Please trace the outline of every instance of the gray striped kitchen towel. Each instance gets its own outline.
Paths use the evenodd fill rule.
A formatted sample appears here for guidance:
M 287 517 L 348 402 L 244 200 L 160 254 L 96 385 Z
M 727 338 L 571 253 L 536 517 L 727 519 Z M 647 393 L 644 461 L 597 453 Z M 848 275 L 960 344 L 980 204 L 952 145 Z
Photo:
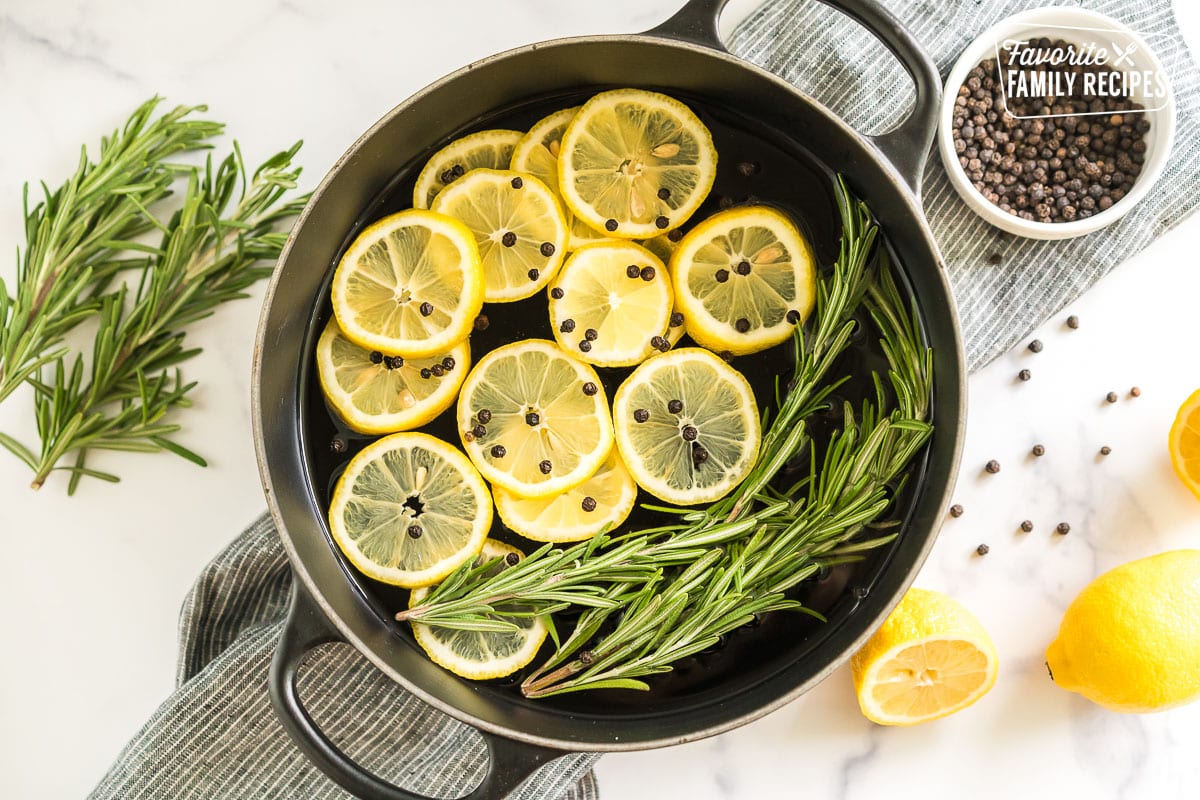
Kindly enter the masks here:
M 204 569 L 184 604 L 181 615 L 177 689 L 130 742 L 90 797 L 94 800 L 343 800 L 350 795 L 323 776 L 294 745 L 274 715 L 267 693 L 267 674 L 288 603 L 293 576 L 273 521 L 264 514 Z M 482 739 L 468 727 L 423 703 L 378 671 L 349 645 L 335 644 L 319 647 L 302 665 L 297 688 L 316 721 L 345 752 L 378 776 L 436 798 L 454 798 L 469 792 L 482 778 L 487 756 Z M 521 800 L 594 800 L 599 796 L 591 766 L 597 755 L 575 753 L 547 763 L 509 796 Z
M 1182 220 L 1200 204 L 1200 73 L 1179 32 L 1169 0 L 1087 0 L 1078 3 L 1031 0 L 879 0 L 905 24 L 936 62 L 944 79 L 962 50 L 984 29 L 1021 10 L 1049 5 L 1077 5 L 1109 15 L 1148 37 L 1169 74 L 1179 113 L 1173 156 L 1153 192 L 1119 222 L 1087 236 L 1054 242 L 1008 237 L 972 213 L 951 186 L 937 154 L 932 152 L 923 180 L 923 206 L 944 257 L 960 313 L 966 352 L 971 370 L 983 366 L 1088 288 L 1107 272 Z M 903 117 L 912 101 L 911 82 L 892 56 L 860 26 L 813 0 L 769 0 L 732 33 L 729 49 L 793 83 L 865 133 L 885 132 Z M 999 266 L 987 263 L 991 254 L 1003 256 Z
M 263 516 L 204 570 L 181 612 L 178 687 L 123 752 L 91 796 L 95 800 L 330 800 L 349 796 L 311 766 L 280 727 L 267 701 L 266 676 L 287 604 L 292 576 L 271 519 Z M 1180 37 L 1168 0 L 1098 0 L 1083 4 L 1122 20 L 1144 34 L 1157 34 L 1157 52 L 1169 70 L 1179 111 L 1175 156 L 1155 191 L 1117 225 L 1079 239 L 1053 243 L 1007 238 L 977 219 L 955 195 L 937 158 L 932 158 L 924 178 L 923 199 L 932 229 L 946 259 L 960 308 L 971 367 L 980 367 L 1196 207 L 1200 174 L 1200 77 Z M 380 776 L 439 798 L 459 796 L 479 782 L 484 764 L 484 744 L 470 729 L 421 703 L 378 672 L 348 645 L 328 645 L 311 656 L 302 671 L 300 690 L 316 720 L 352 756 Z M 770 0 L 732 34 L 730 49 L 794 82 L 865 132 L 883 131 L 901 117 L 912 95 L 907 79 L 882 47 L 857 27 L 812 0 Z M 884 0 L 929 50 L 945 74 L 961 49 L 981 30 L 1009 14 L 1039 3 L 965 0 Z M 593 754 L 576 754 L 546 764 L 511 796 L 524 800 L 597 798 Z M 991 253 L 1003 254 L 1001 266 L 987 264 Z

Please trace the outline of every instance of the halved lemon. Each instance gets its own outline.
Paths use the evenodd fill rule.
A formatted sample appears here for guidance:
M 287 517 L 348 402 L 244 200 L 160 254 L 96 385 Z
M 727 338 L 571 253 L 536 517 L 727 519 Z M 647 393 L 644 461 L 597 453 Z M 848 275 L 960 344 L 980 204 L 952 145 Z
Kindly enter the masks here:
M 346 338 L 363 348 L 414 358 L 432 357 L 448 350 L 468 336 L 484 299 L 484 279 L 474 235 L 458 221 L 430 211 L 411 209 L 386 217 L 368 227 L 357 237 L 340 260 L 331 286 L 331 301 L 338 324 Z
M 851 660 L 853 680 L 861 711 L 877 724 L 906 726 L 941 718 L 971 705 L 991 689 L 998 675 L 998 658 L 990 636 L 973 614 L 954 599 L 939 592 L 912 588 L 880 628 Z
M 510 302 L 531 296 L 545 286 L 556 274 L 566 254 L 567 230 L 562 211 L 554 194 L 544 183 L 529 175 L 506 170 L 476 169 L 437 195 L 432 210 L 460 220 L 475 236 L 482 263 L 486 302 Z
M 757 458 L 760 440 L 758 407 L 752 389 L 742 374 L 703 348 L 681 348 L 648 360 L 638 367 L 617 390 L 612 408 L 617 449 L 638 485 L 662 500 L 684 506 L 714 501 L 727 494 L 747 476 Z
M 586 245 L 573 253 L 552 285 L 549 309 L 553 333 L 562 348 L 576 357 L 597 365 L 612 367 L 636 365 L 656 351 L 668 349 L 670 344 L 663 335 L 669 324 L 673 302 L 669 276 L 663 263 L 645 248 L 630 242 L 608 241 Z
M 720 212 L 698 224 L 680 242 L 670 262 L 678 310 L 687 318 L 688 333 L 700 344 L 718 352 L 726 350 L 738 355 L 761 351 L 789 339 L 795 326 L 805 321 L 815 302 L 815 264 L 810 246 L 789 218 L 777 210 L 762 206 L 751 206 Z
M 716 173 L 717 154 L 709 130 L 690 108 L 667 95 L 638 89 L 620 89 L 597 94 L 584 104 L 564 132 L 559 159 L 559 184 L 565 203 L 575 216 L 597 231 L 617 238 L 646 239 L 679 227 L 696 211 L 711 189 Z
M 509 168 L 515 171 L 531 174 L 543 182 L 561 199 L 558 177 L 558 157 L 561 150 L 561 140 L 567 126 L 579 110 L 578 106 L 554 112 L 536 123 L 515 146 Z M 564 208 L 564 214 L 569 230 L 567 249 L 574 250 L 590 241 L 604 239 L 604 235 L 592 229 Z
M 434 198 L 446 187 L 474 169 L 505 169 L 509 166 L 514 148 L 523 135 L 520 131 L 498 129 L 482 131 L 459 138 L 433 154 L 419 174 L 414 188 L 413 207 L 420 209 L 430 209 Z
M 383 582 L 409 588 L 432 585 L 479 552 L 493 521 L 493 504 L 486 485 L 467 457 L 450 445 L 425 433 L 407 432 L 378 439 L 353 457 L 335 486 L 329 514 L 331 536 L 350 562 L 365 575 Z
M 1181 406 L 1169 434 L 1169 451 L 1174 471 L 1187 488 L 1200 500 L 1200 390 L 1196 390 Z
M 354 430 L 368 434 L 383 434 L 412 429 L 428 423 L 452 405 L 470 366 L 471 350 L 466 340 L 448 350 L 429 358 L 413 359 L 363 349 L 344 337 L 334 320 L 330 320 L 318 341 L 316 353 L 319 379 L 326 398 L 343 420 Z
M 540 616 L 509 616 L 501 618 L 518 626 L 518 631 L 506 632 L 463 630 L 432 626 L 417 622 L 412 623 L 414 638 L 434 662 L 457 675 L 470 679 L 479 680 L 498 678 L 511 674 L 530 662 L 536 655 L 547 635 L 547 628 Z M 479 565 L 493 559 L 502 559 L 493 568 L 498 572 L 523 557 L 519 550 L 496 540 L 487 539 L 476 560 Z M 411 591 L 409 608 L 418 606 L 431 589 L 419 588 Z
M 613 432 L 604 389 L 593 368 L 568 356 L 552 342 L 532 339 L 500 347 L 483 357 L 469 373 L 459 395 L 457 411 L 459 429 L 466 451 L 483 475 L 494 484 L 520 497 L 544 497 L 564 492 L 580 484 L 597 471 L 612 448 Z
M 578 541 L 589 538 L 604 530 L 612 530 L 621 525 L 632 511 L 638 489 L 615 448 L 596 473 L 578 486 L 555 496 L 534 499 L 520 498 L 497 486 L 493 491 L 496 509 L 505 525 L 522 536 L 536 541 L 557 543 Z

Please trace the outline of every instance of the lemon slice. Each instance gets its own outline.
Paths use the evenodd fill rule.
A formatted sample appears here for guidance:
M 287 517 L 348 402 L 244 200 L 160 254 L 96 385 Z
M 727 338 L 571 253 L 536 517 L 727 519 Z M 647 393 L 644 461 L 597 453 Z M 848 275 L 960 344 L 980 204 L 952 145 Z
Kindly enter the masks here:
M 756 460 L 760 442 L 758 407 L 751 388 L 743 375 L 710 352 L 700 348 L 683 348 L 649 359 L 637 368 L 617 390 L 612 408 L 617 448 L 638 485 L 664 501 L 684 505 L 711 502 L 725 495 L 745 478 Z
M 880 628 L 851 660 L 853 680 L 861 709 L 870 720 L 883 725 L 911 725 L 944 717 L 971 705 L 991 689 L 998 675 L 998 658 L 989 635 L 973 614 L 952 598 L 938 592 L 914 588 L 910 590 Z
M 467 458 L 454 447 L 425 433 L 407 432 L 384 437 L 369 445 L 353 457 L 335 486 L 329 516 L 332 538 L 353 565 L 364 574 L 382 582 L 410 588 L 434 584 L 480 551 L 493 520 L 493 506 L 487 487 Z
M 457 408 L 459 429 L 467 452 L 481 473 L 492 483 L 520 497 L 544 497 L 561 493 L 581 484 L 597 471 L 612 448 L 613 432 L 604 389 L 594 369 L 566 355 L 554 343 L 543 340 L 527 340 L 498 348 L 482 358 L 468 375 L 460 393 Z
M 682 237 L 682 231 L 675 230 L 670 233 L 643 240 L 639 243 L 668 265 Z
M 617 452 L 613 450 L 595 474 L 577 487 L 552 497 L 532 499 L 520 498 L 497 486 L 493 491 L 496 509 L 505 525 L 522 536 L 536 541 L 557 543 L 578 541 L 589 538 L 604 530 L 612 530 L 621 525 L 632 511 L 637 493 L 636 485 Z
M 716 351 L 727 350 L 738 355 L 757 352 L 787 340 L 812 310 L 815 299 L 815 270 L 811 248 L 794 225 L 782 212 L 756 205 L 718 213 L 697 225 L 679 244 L 670 263 L 678 309 L 686 316 L 688 332 L 697 343 Z
M 510 302 L 528 297 L 536 293 L 552 279 L 562 263 L 566 253 L 567 229 L 557 198 L 545 184 L 529 175 L 506 170 L 476 169 L 440 193 L 434 201 L 433 210 L 461 221 L 475 237 L 482 262 L 486 302 Z
M 330 320 L 318 341 L 316 353 L 319 379 L 326 398 L 343 420 L 355 431 L 368 434 L 383 434 L 412 429 L 428 423 L 452 405 L 470 366 L 471 350 L 466 340 L 445 352 L 429 358 L 407 359 L 361 348 L 344 337 L 335 322 Z
M 413 209 L 388 216 L 365 229 L 348 248 L 336 269 L 331 288 L 331 300 L 337 322 L 347 339 L 364 348 L 415 358 L 431 357 L 443 353 L 467 337 L 482 306 L 484 293 L 483 274 L 474 237 L 459 221 L 432 212 Z
M 559 181 L 563 199 L 573 214 L 595 230 L 618 238 L 643 239 L 662 234 L 683 224 L 705 199 L 715 179 L 717 155 L 709 130 L 686 105 L 664 94 L 636 89 L 620 89 L 596 94 L 581 108 L 564 133 L 559 160 Z
M 514 148 L 523 135 L 520 131 L 496 129 L 482 131 L 459 138 L 435 153 L 427 162 L 419 174 L 414 188 L 413 207 L 420 209 L 430 209 L 434 198 L 447 186 L 474 169 L 504 169 L 509 166 Z
M 669 343 L 662 335 L 668 326 L 673 305 L 670 278 L 663 263 L 649 251 L 631 242 L 610 241 L 589 244 L 572 254 L 551 288 L 549 308 L 553 333 L 562 348 L 576 357 L 597 365 L 613 367 L 638 364 L 657 350 L 669 349 Z
M 570 122 L 579 110 L 578 106 L 556 111 L 537 122 L 514 148 L 510 169 L 532 175 L 547 185 L 561 199 L 558 178 L 558 158 L 561 148 L 562 136 Z M 574 250 L 591 241 L 601 240 L 606 237 L 574 216 L 570 211 L 563 210 L 569 232 L 567 250 Z
M 416 622 L 412 623 L 414 638 L 434 662 L 459 676 L 476 680 L 499 678 L 513 673 L 530 662 L 536 655 L 547 635 L 547 627 L 540 616 L 507 616 L 498 619 L 515 624 L 519 630 L 510 632 L 463 630 L 433 626 Z M 516 548 L 492 539 L 487 539 L 475 562 L 480 565 L 492 559 L 503 559 L 492 568 L 497 573 L 511 563 L 515 563 L 524 555 Z M 429 588 L 418 588 L 411 591 L 409 608 L 417 606 L 429 592 Z
M 1168 448 L 1173 468 L 1180 480 L 1200 500 L 1200 390 L 1197 390 L 1184 401 L 1177 414 L 1169 433 Z

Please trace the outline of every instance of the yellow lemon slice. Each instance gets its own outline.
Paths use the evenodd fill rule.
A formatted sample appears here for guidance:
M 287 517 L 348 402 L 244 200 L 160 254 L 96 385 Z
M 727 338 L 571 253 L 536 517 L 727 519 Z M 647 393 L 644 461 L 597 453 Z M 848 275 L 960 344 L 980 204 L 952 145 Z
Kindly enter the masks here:
M 532 176 L 511 171 L 476 169 L 440 193 L 434 201 L 433 210 L 461 221 L 475 237 L 482 263 L 486 302 L 510 302 L 528 297 L 536 293 L 552 279 L 562 263 L 566 253 L 567 229 L 558 201 L 546 185 Z
M 1183 483 L 1196 497 L 1200 500 L 1200 390 L 1196 390 L 1181 406 L 1170 430 L 1168 447 L 1174 471 Z
M 697 343 L 719 352 L 725 350 L 739 355 L 761 351 L 789 339 L 793 329 L 809 315 L 815 302 L 815 269 L 811 248 L 796 227 L 783 213 L 767 207 L 751 206 L 718 213 L 698 224 L 679 244 L 671 260 L 677 308 L 686 316 L 688 332 Z
M 533 499 L 521 498 L 499 487 L 492 491 L 499 517 L 507 527 L 525 537 L 540 542 L 573 542 L 589 538 L 604 530 L 613 530 L 622 524 L 631 512 L 635 503 L 637 487 L 617 452 L 613 450 L 597 472 L 578 486 L 555 496 Z
M 609 241 L 586 245 L 572 254 L 551 287 L 549 308 L 553 334 L 564 350 L 581 359 L 597 365 L 613 367 L 638 364 L 657 350 L 669 350 L 670 343 L 663 335 L 669 324 L 673 302 L 669 276 L 663 263 L 649 251 L 631 242 Z
M 330 530 L 335 543 L 360 572 L 382 582 L 410 588 L 434 584 L 480 551 L 494 516 L 489 490 L 469 460 L 454 447 L 425 433 L 407 432 L 384 437 L 369 445 L 353 457 L 335 486 L 329 514 Z
M 760 442 L 758 407 L 751 388 L 743 375 L 710 352 L 700 348 L 683 348 L 649 359 L 637 368 L 617 390 L 612 408 L 617 448 L 636 482 L 653 495 L 668 502 L 685 505 L 711 502 L 727 494 L 745 478 L 756 460 Z
M 466 340 L 445 352 L 429 358 L 407 359 L 361 348 L 344 337 L 335 322 L 330 320 L 318 341 L 316 352 L 319 379 L 326 398 L 343 420 L 355 431 L 368 434 L 383 434 L 412 429 L 428 423 L 452 405 L 470 366 L 471 349 Z
M 435 153 L 427 162 L 418 176 L 414 189 L 413 206 L 419 209 L 430 209 L 434 198 L 446 187 L 474 169 L 504 169 L 509 166 L 514 148 L 524 134 L 518 131 L 495 129 L 482 131 L 459 138 Z
M 938 592 L 914 588 L 910 590 L 880 628 L 851 660 L 853 681 L 862 712 L 871 720 L 882 725 L 906 726 L 941 718 L 972 705 L 994 686 L 998 671 L 998 658 L 990 636 L 972 613 L 952 598 Z
M 528 664 L 536 655 L 547 635 L 547 628 L 540 616 L 523 617 L 505 616 L 502 621 L 514 623 L 519 630 L 508 632 L 462 630 L 428 625 L 416 622 L 412 623 L 414 638 L 434 662 L 457 675 L 470 679 L 483 680 L 506 676 Z M 522 556 L 518 549 L 492 539 L 487 539 L 475 561 L 481 565 L 493 559 L 501 559 L 493 568 L 497 573 L 509 565 L 517 563 Z M 419 588 L 411 591 L 409 608 L 418 606 L 431 589 Z
M 581 484 L 597 471 L 613 446 L 612 424 L 603 387 L 593 368 L 568 356 L 551 341 L 527 340 L 498 348 L 482 358 L 468 375 L 460 393 L 457 408 L 458 425 L 466 451 L 481 472 L 490 482 L 520 497 L 544 497 L 561 493 Z
M 643 240 L 640 244 L 655 255 L 666 264 L 669 263 L 682 237 L 682 231 L 673 229 L 670 233 Z
M 717 154 L 709 130 L 686 105 L 664 94 L 636 89 L 619 89 L 594 95 L 579 111 L 563 135 L 559 163 L 559 183 L 564 202 L 575 216 L 597 231 L 617 238 L 648 239 L 680 226 L 696 211 L 711 189 L 716 173 Z
M 578 106 L 555 112 L 537 122 L 516 145 L 509 168 L 515 171 L 531 174 L 543 182 L 561 199 L 558 178 L 558 158 L 561 148 L 561 140 L 567 126 L 579 110 Z M 564 214 L 569 230 L 567 250 L 573 250 L 591 241 L 596 241 L 606 237 L 578 219 L 570 212 L 565 210 Z
M 443 353 L 467 337 L 484 301 L 484 282 L 478 251 L 473 234 L 457 220 L 425 210 L 408 210 L 386 217 L 368 227 L 357 237 L 340 260 L 331 285 L 331 301 L 338 324 L 346 338 L 363 348 L 414 358 L 424 358 Z

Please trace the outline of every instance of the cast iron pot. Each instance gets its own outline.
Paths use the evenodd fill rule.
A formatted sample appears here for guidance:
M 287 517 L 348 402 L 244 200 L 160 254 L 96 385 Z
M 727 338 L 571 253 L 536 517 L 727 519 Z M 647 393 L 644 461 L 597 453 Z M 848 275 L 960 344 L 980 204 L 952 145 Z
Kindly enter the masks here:
M 292 606 L 269 676 L 272 701 L 285 728 L 314 763 L 345 788 L 367 799 L 408 800 L 420 797 L 374 776 L 347 757 L 319 730 L 296 694 L 296 671 L 305 653 L 324 642 L 349 642 L 390 678 L 430 704 L 480 731 L 487 744 L 491 763 L 471 799 L 502 797 L 542 764 L 569 751 L 622 751 L 667 746 L 717 734 L 758 718 L 815 686 L 857 649 L 900 599 L 924 561 L 946 510 L 960 452 L 965 401 L 964 368 L 956 318 L 942 263 L 916 196 L 937 117 L 939 80 L 935 67 L 906 30 L 873 0 L 822 0 L 864 24 L 900 59 L 916 86 L 915 107 L 899 128 L 883 136 L 866 137 L 786 82 L 727 53 L 717 35 L 718 18 L 727 0 L 691 0 L 671 20 L 641 35 L 567 38 L 519 48 L 471 65 L 432 85 L 396 107 L 355 143 L 322 182 L 298 221 L 268 290 L 256 346 L 252 400 L 256 445 L 266 495 L 296 576 Z M 332 543 L 313 467 L 314 448 L 328 450 L 328 441 L 308 442 L 305 392 L 332 267 L 357 230 L 381 213 L 378 203 L 402 165 L 428 156 L 436 147 L 514 107 L 627 84 L 654 88 L 732 111 L 804 149 L 831 172 L 839 172 L 876 215 L 920 310 L 922 327 L 935 356 L 934 433 L 901 536 L 879 558 L 848 613 L 838 613 L 800 643 L 790 643 L 698 691 L 673 696 L 562 706 L 463 681 L 432 663 L 365 592 Z

